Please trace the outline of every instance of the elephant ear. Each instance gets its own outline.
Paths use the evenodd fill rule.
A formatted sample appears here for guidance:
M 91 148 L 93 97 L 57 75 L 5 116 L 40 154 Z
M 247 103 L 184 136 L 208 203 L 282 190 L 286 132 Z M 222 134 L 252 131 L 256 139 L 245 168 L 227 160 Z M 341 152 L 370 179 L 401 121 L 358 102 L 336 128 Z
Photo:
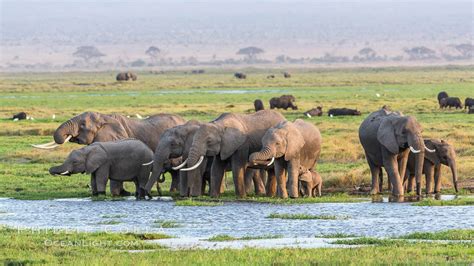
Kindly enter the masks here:
M 103 148 L 98 145 L 100 144 L 93 144 L 89 146 L 84 149 L 87 149 L 86 154 L 85 165 L 86 173 L 90 174 L 96 171 L 99 167 L 107 162 L 107 154 Z
M 115 118 L 111 116 L 105 115 L 103 117 L 102 115 L 99 123 L 101 124 L 96 134 L 95 141 L 110 141 L 122 139 L 126 138 L 130 138 L 129 137 L 125 129 L 118 119 Z
M 443 149 L 442 149 L 434 142 L 430 140 L 425 140 L 424 142 L 426 147 L 432 150 L 433 150 L 434 148 L 435 152 L 425 152 L 425 159 L 429 160 L 431 163 L 435 164 L 439 164 L 440 162 L 440 158 L 442 155 L 441 153 L 445 150 Z
M 247 138 L 247 137 L 243 132 L 236 128 L 232 128 L 228 127 L 229 128 L 225 128 L 221 138 L 221 145 L 220 154 L 221 160 L 225 160 L 227 159 L 238 149 L 246 142 Z
M 305 143 L 305 141 L 302 134 L 301 133 L 295 126 L 291 124 L 287 124 L 286 126 L 287 130 L 287 134 L 286 139 L 287 144 L 285 154 L 285 161 L 289 161 L 297 157 L 299 154 Z
M 390 119 L 384 119 L 381 123 L 378 130 L 377 135 L 377 140 L 386 148 L 392 153 L 394 154 L 398 154 L 399 152 L 399 147 L 395 134 L 395 129 Z

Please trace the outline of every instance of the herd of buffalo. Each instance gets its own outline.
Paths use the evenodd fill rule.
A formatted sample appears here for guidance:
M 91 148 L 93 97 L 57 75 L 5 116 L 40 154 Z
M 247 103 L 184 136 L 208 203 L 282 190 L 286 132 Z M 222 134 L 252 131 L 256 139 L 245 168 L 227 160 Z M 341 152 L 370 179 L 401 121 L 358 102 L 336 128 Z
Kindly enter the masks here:
M 108 182 L 112 196 L 131 195 L 123 186 L 123 181 L 135 182 L 137 199 L 151 198 L 151 191 L 155 184 L 161 195 L 159 183 L 165 182 L 165 173 L 171 173 L 170 191 L 177 191 L 183 197 L 204 195 L 207 183 L 209 196 L 218 197 L 225 189 L 224 175 L 228 171 L 232 172 L 236 196 L 243 197 L 252 192 L 261 195 L 296 198 L 302 196 L 321 196 L 322 178 L 316 170 L 321 151 L 322 137 L 317 127 L 300 119 L 288 122 L 280 112 L 265 109 L 261 100 L 255 100 L 254 104 L 256 112 L 251 114 L 223 113 L 211 122 L 188 121 L 175 114 L 159 114 L 143 119 L 134 119 L 116 114 L 109 115 L 92 112 L 85 112 L 66 121 L 55 130 L 53 142 L 32 146 L 44 149 L 52 149 L 67 142 L 87 145 L 71 152 L 62 165 L 49 168 L 52 175 L 69 175 L 79 173 L 91 174 L 90 186 L 93 195 L 104 194 Z M 458 191 L 457 180 L 456 155 L 453 146 L 443 140 L 423 138 L 420 125 L 414 116 L 407 116 L 385 106 L 371 114 L 360 124 L 359 137 L 372 175 L 371 194 L 382 192 L 383 179 L 382 168 L 387 172 L 389 189 L 394 197 L 403 197 L 405 191 L 416 190 L 417 195 L 421 195 L 421 177 L 425 175 L 426 193 L 434 193 L 439 193 L 441 188 L 440 167 L 445 164 L 451 168 L 454 189 Z M 270 98 L 270 109 L 280 108 L 296 110 L 295 97 L 291 95 Z M 441 108 L 451 107 L 462 108 L 459 98 L 448 96 L 445 91 L 438 94 L 438 101 Z M 328 111 L 328 116 L 349 115 L 361 115 L 360 111 L 344 108 L 335 108 Z M 323 112 L 320 106 L 303 113 L 308 117 L 321 116 Z M 463 105 L 469 107 L 469 113 L 473 112 L 474 100 L 468 97 Z

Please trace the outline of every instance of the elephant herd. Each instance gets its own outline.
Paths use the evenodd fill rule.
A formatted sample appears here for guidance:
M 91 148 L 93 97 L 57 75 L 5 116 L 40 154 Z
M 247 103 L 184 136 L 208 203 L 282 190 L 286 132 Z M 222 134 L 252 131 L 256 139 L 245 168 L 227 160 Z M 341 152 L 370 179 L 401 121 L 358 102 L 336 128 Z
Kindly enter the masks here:
M 457 109 L 463 109 L 463 106 L 461 101 L 459 97 L 450 97 L 445 91 L 441 91 L 443 92 L 438 93 L 437 100 L 438 98 L 439 107 L 443 109 L 447 108 L 451 108 L 453 107 Z M 464 102 L 464 109 L 468 109 L 468 114 L 473 114 L 474 112 L 474 99 L 469 97 L 467 97 Z
M 171 192 L 179 191 L 181 197 L 204 195 L 207 183 L 210 196 L 217 197 L 225 190 L 224 177 L 226 172 L 231 170 L 236 196 L 240 198 L 254 190 L 255 194 L 280 197 L 321 196 L 322 178 L 316 170 L 321 151 L 322 137 L 317 127 L 300 119 L 290 122 L 280 113 L 273 110 L 261 110 L 252 114 L 224 113 L 210 122 L 188 121 L 175 114 L 158 114 L 140 121 L 116 114 L 109 115 L 92 112 L 86 112 L 70 119 L 59 126 L 54 133 L 54 142 L 33 146 L 44 149 L 51 149 L 67 142 L 88 145 L 72 152 L 61 165 L 49 168 L 52 175 L 69 175 L 79 173 L 91 174 L 91 187 L 93 195 L 105 194 L 106 183 L 110 180 L 110 191 L 113 196 L 130 195 L 123 187 L 123 181 L 133 181 L 136 187 L 135 195 L 138 199 L 151 198 L 151 191 L 157 182 L 157 191 L 161 194 L 159 183 L 164 182 L 164 173 L 171 173 Z M 456 155 L 453 147 L 443 140 L 423 139 L 421 126 L 415 118 L 384 108 L 370 114 L 360 125 L 359 136 L 372 176 L 371 194 L 382 192 L 383 179 L 382 168 L 387 172 L 389 188 L 394 196 L 403 197 L 405 190 L 412 191 L 415 184 L 417 194 L 421 195 L 421 178 L 424 173 L 426 180 L 426 193 L 431 193 L 434 182 L 434 192 L 440 192 L 440 165 L 448 165 L 452 172 L 454 188 L 458 191 L 457 182 Z

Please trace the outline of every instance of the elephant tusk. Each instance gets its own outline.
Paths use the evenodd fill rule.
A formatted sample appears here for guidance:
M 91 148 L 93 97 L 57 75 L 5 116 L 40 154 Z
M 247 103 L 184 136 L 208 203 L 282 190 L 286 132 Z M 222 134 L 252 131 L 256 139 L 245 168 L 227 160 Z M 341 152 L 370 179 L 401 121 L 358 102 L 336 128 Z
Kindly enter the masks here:
M 436 151 L 436 149 L 429 149 L 429 148 L 425 146 L 425 150 L 431 153 L 437 152 Z
M 183 168 L 179 170 L 183 171 L 190 171 L 196 169 L 201 164 L 204 159 L 204 156 L 201 156 L 198 162 L 193 166 L 188 168 Z
M 69 136 L 65 139 L 64 143 L 70 142 L 69 141 L 72 137 L 72 135 L 67 135 Z
M 421 152 L 421 150 L 417 150 L 415 149 L 411 146 L 410 145 L 410 150 L 411 152 L 416 154 Z
M 306 113 L 306 116 L 309 118 L 313 117 L 308 113 Z
M 150 165 L 155 161 L 153 160 L 147 163 L 143 163 L 142 166 L 146 166 Z
M 31 145 L 35 148 L 42 149 L 51 149 L 55 148 L 59 146 L 55 141 L 53 141 L 48 143 L 42 144 L 33 144 Z M 69 141 L 72 137 L 72 135 L 68 135 L 64 142 L 65 143 Z
M 270 166 L 274 163 L 275 157 L 272 157 L 272 161 L 271 159 L 270 163 L 267 164 L 267 166 Z
M 60 175 L 65 175 L 69 174 L 69 171 L 65 171 L 65 172 L 60 173 Z
M 185 166 L 187 162 L 187 158 L 183 163 L 175 167 L 172 167 L 173 170 L 179 170 Z

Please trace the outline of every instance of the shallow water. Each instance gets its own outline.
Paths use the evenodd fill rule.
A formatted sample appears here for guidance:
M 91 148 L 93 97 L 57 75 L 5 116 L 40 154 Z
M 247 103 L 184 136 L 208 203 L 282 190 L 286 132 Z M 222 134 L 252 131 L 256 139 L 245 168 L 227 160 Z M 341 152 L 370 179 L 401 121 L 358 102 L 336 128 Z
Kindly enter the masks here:
M 255 203 L 226 203 L 222 206 L 206 207 L 175 206 L 174 202 L 167 198 L 149 201 L 136 201 L 131 198 L 120 201 L 92 201 L 88 199 L 32 200 L 0 199 L 0 224 L 16 227 L 48 228 L 87 231 L 148 232 L 159 232 L 182 238 L 207 238 L 221 233 L 235 237 L 269 235 L 279 235 L 286 238 L 304 238 L 330 234 L 341 233 L 362 236 L 385 237 L 402 235 L 413 232 L 432 231 L 460 228 L 472 228 L 474 224 L 474 206 L 455 206 L 429 207 L 413 206 L 409 203 L 322 203 L 316 204 L 282 205 Z M 349 216 L 349 219 L 327 220 L 286 220 L 265 218 L 272 213 L 301 213 L 317 215 Z M 179 228 L 161 228 L 153 222 L 157 220 L 172 221 L 180 224 Z

